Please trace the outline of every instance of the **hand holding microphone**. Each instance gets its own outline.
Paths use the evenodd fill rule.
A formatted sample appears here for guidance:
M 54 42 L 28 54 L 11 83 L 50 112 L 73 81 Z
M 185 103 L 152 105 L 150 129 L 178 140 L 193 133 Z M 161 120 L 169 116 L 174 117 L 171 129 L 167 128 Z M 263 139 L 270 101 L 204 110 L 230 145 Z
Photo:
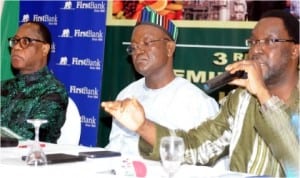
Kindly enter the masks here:
M 206 92 L 210 93 L 226 85 L 231 81 L 237 78 L 241 78 L 246 79 L 247 77 L 247 73 L 244 71 L 238 71 L 233 74 L 232 74 L 227 71 L 211 79 L 204 83 L 203 87 Z
M 267 68 L 267 64 L 262 60 L 258 60 L 258 55 L 248 60 L 246 59 L 229 65 L 225 68 L 227 71 L 204 83 L 204 89 L 208 94 L 224 86 L 230 82 L 236 79 L 248 79 L 246 80 L 237 80 L 231 83 L 244 88 L 250 93 L 257 96 L 257 97 L 261 104 L 268 100 L 272 96 L 265 82 L 263 74 L 264 68 Z M 231 74 L 229 71 L 236 72 Z

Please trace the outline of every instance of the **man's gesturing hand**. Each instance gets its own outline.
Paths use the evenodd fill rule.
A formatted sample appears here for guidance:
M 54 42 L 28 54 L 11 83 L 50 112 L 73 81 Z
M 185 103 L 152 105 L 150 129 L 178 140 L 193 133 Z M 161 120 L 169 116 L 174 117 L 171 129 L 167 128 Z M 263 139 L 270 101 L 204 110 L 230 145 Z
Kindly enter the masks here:
M 124 126 L 133 131 L 137 131 L 144 122 L 145 120 L 145 115 L 144 110 L 141 104 L 135 99 L 131 99 L 127 98 L 127 99 L 115 101 L 110 101 L 102 102 L 101 105 L 104 109 L 105 111 L 109 113 Z

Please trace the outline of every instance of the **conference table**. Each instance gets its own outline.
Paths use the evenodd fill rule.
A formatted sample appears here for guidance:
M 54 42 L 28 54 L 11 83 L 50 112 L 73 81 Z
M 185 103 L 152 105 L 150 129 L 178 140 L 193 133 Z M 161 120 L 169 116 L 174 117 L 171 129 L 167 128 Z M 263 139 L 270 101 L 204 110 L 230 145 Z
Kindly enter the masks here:
M 130 177 L 137 177 L 133 162 L 143 165 L 146 170 L 146 178 L 167 178 L 166 174 L 163 169 L 159 161 L 146 160 L 140 157 L 122 156 L 103 158 L 88 158 L 84 161 L 56 164 L 49 164 L 45 166 L 29 166 L 20 158 L 28 153 L 32 141 L 21 141 L 17 147 L 0 147 L 0 171 L 1 177 L 17 177 L 21 178 L 34 177 L 40 177 L 47 178 L 60 177 L 64 178 L 69 177 L 103 178 Z M 251 175 L 241 173 L 226 171 L 220 171 L 210 167 L 202 166 L 187 165 L 183 164 L 179 169 L 174 178 L 207 178 L 216 177 L 223 178 L 228 177 L 232 178 L 236 177 L 238 178 L 251 177 Z M 63 153 L 75 155 L 83 151 L 97 151 L 104 150 L 104 148 L 94 147 L 89 147 L 77 145 L 63 145 L 59 144 L 43 143 L 43 149 L 46 154 L 57 153 Z

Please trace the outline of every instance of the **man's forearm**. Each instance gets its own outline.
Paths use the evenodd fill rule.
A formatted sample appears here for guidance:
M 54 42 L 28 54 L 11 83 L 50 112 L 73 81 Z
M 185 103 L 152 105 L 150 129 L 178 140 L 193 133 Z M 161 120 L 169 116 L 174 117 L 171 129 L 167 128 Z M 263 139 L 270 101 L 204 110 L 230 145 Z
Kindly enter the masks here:
M 146 141 L 151 145 L 153 146 L 156 142 L 156 131 L 155 124 L 152 122 L 146 119 L 145 119 L 143 123 L 137 131 L 138 134 Z

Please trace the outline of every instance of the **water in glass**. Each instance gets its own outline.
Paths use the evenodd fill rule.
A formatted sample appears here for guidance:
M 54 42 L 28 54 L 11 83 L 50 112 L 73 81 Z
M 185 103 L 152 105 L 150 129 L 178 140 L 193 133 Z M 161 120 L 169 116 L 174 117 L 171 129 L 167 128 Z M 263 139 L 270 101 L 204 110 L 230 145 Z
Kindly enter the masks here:
M 184 156 L 184 152 L 185 148 L 183 139 L 179 137 L 175 136 L 166 136 L 168 137 L 163 137 L 160 141 L 160 153 L 161 161 L 162 165 L 167 173 L 169 178 L 173 177 L 178 170 L 183 160 Z

